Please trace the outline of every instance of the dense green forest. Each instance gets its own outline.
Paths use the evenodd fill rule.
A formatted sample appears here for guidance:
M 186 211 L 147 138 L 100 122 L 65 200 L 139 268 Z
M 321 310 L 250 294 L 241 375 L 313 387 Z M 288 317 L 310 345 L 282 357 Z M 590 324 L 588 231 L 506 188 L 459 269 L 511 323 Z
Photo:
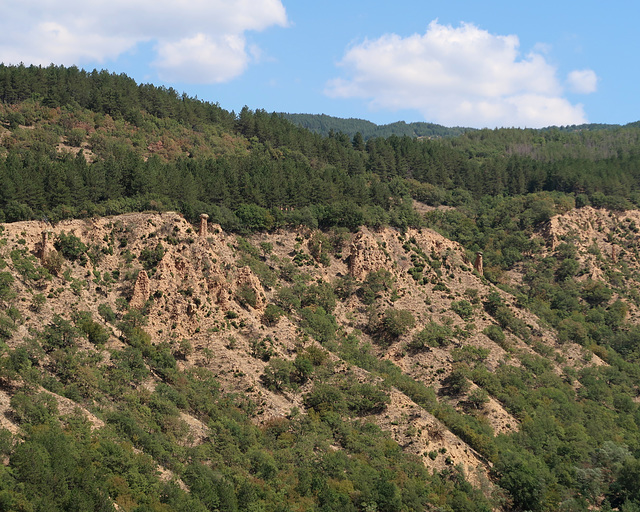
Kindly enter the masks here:
M 338 133 L 326 138 L 295 126 L 278 115 L 245 108 L 237 115 L 216 105 L 195 100 L 170 89 L 138 84 L 125 76 L 96 71 L 89 73 L 73 68 L 1 67 L 0 74 L 1 121 L 10 131 L 4 134 L 0 178 L 5 185 L 0 193 L 0 214 L 5 221 L 115 213 L 151 207 L 151 203 L 178 209 L 188 216 L 205 211 L 229 230 L 271 228 L 281 225 L 306 223 L 323 227 L 391 224 L 400 227 L 418 223 L 410 202 L 411 196 L 429 205 L 469 205 L 486 197 L 513 197 L 536 193 L 563 194 L 583 204 L 626 209 L 640 202 L 638 171 L 640 129 L 633 127 L 572 133 L 559 130 L 476 130 L 454 138 L 422 141 L 408 136 L 368 139 Z M 56 150 L 61 138 L 96 155 L 92 162 Z M 166 150 L 164 154 L 149 152 L 154 142 Z
M 408 136 L 370 139 L 338 133 L 326 138 L 295 126 L 278 115 L 244 108 L 240 113 L 227 112 L 216 105 L 189 98 L 171 89 L 137 84 L 127 77 L 96 71 L 89 73 L 74 68 L 0 67 L 0 72 L 1 121 L 10 131 L 4 133 L 0 178 L 4 185 L 0 194 L 0 218 L 5 221 L 117 213 L 156 207 L 178 209 L 190 217 L 204 211 L 227 229 L 268 229 L 282 225 L 345 226 L 353 229 L 362 224 L 404 226 L 420 223 L 410 204 L 412 197 L 429 205 L 470 206 L 486 197 L 514 197 L 537 193 L 562 194 L 583 204 L 626 209 L 639 203 L 638 127 L 570 133 L 558 130 L 477 130 L 454 138 L 422 141 Z M 86 158 L 56 151 L 61 139 L 70 145 L 89 150 L 95 156 L 89 164 Z M 154 143 L 165 152 L 152 152 Z
M 640 297 L 628 283 L 637 277 L 630 268 L 609 269 L 606 283 L 575 280 L 581 272 L 572 240 L 563 240 L 550 257 L 535 259 L 541 245 L 529 236 L 556 215 L 589 205 L 618 212 L 640 207 L 640 126 L 587 126 L 544 129 L 452 130 L 421 123 L 399 127 L 408 132 L 386 136 L 378 127 L 348 122 L 302 128 L 281 115 L 245 108 L 238 114 L 167 88 L 137 83 L 127 76 L 75 68 L 0 65 L 0 222 L 91 217 L 150 210 L 177 210 L 194 223 L 202 212 L 228 232 L 247 234 L 301 226 L 333 233 L 367 227 L 396 227 L 400 235 L 410 227 L 432 227 L 472 252 L 485 251 L 485 279 L 516 295 L 519 307 L 532 311 L 558 333 L 559 340 L 577 342 L 609 364 L 554 374 L 530 328 L 515 319 L 497 293 L 473 305 L 501 325 L 490 334 L 497 339 L 509 332 L 529 341 L 538 354 L 523 358 L 518 368 L 506 364 L 491 374 L 475 355 L 463 359 L 450 383 L 452 388 L 474 382 L 499 400 L 522 424 L 517 434 L 494 436 L 482 421 L 439 404 L 428 388 L 404 376 L 391 362 L 378 360 L 369 346 L 352 337 L 336 335 L 327 305 L 356 292 L 346 279 L 331 289 L 298 281 L 290 291 L 310 301 L 290 308 L 308 315 L 321 309 L 324 316 L 307 318 L 332 334 L 326 349 L 402 391 L 435 415 L 493 464 L 492 477 L 499 487 L 493 498 L 481 494 L 455 468 L 434 475 L 371 425 L 349 421 L 359 415 L 352 383 L 343 382 L 333 390 L 319 385 L 306 398 L 311 413 L 258 428 L 250 422 L 251 406 L 239 396 L 218 392 L 215 377 L 203 371 L 177 372 L 176 358 L 162 345 L 149 345 L 136 312 L 104 312 L 130 346 L 117 356 L 110 375 L 101 376 L 91 360 L 72 359 L 69 339 L 101 334 L 86 316 L 57 320 L 30 335 L 29 347 L 2 352 L 2 379 L 20 378 L 79 400 L 90 392 L 93 401 L 125 399 L 106 416 L 106 428 L 94 435 L 84 421 L 70 414 L 60 426 L 47 395 L 25 391 L 11 399 L 24 429 L 23 442 L 15 446 L 8 431 L 0 430 L 0 451 L 10 464 L 0 465 L 0 510 L 112 510 L 109 496 L 123 496 L 141 510 L 483 510 L 499 505 L 516 510 L 640 510 L 640 409 L 635 400 L 640 384 L 640 329 L 627 321 L 628 303 L 640 307 Z M 172 422 L 181 410 L 192 412 L 216 432 L 216 451 L 180 446 L 173 442 Z M 84 381 L 43 382 L 33 369 L 40 345 L 56 355 L 59 375 L 85 367 Z M 298 379 L 302 371 L 329 379 L 330 372 L 320 354 L 308 354 L 286 373 Z M 448 326 L 434 326 L 408 348 L 422 351 L 454 336 Z M 192 492 L 155 478 L 151 457 L 182 476 Z M 141 401 L 127 383 L 141 381 L 151 371 L 165 381 Z M 7 339 L 16 328 L 9 313 L 0 317 L 0 339 Z M 636 255 L 638 250 L 624 238 L 638 229 L 629 222 L 620 233 L 621 248 Z M 11 279 L 0 271 L 0 300 L 11 299 Z M 61 252 L 89 254 L 72 240 L 60 238 Z M 523 275 L 523 285 L 515 289 L 502 277 L 515 268 Z M 387 283 L 362 283 L 361 295 L 378 293 Z M 441 263 L 415 252 L 423 267 Z M 416 209 L 414 201 L 434 208 L 423 214 Z M 25 279 L 39 280 L 24 264 Z M 261 259 L 247 248 L 252 264 Z M 338 440 L 343 452 L 329 449 Z

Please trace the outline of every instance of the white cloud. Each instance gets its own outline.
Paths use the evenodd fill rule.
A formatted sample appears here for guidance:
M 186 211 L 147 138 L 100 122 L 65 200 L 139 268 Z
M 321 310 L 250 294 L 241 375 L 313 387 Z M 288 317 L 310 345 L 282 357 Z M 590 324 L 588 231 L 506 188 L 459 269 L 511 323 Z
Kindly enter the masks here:
M 567 78 L 567 82 L 571 90 L 576 93 L 587 94 L 595 92 L 597 88 L 598 77 L 594 71 L 589 69 L 583 70 L 575 70 L 569 73 Z
M 540 53 L 530 53 L 523 58 L 519 54 L 519 39 L 513 35 L 494 35 L 471 24 L 463 24 L 457 28 L 441 25 L 433 21 L 423 36 L 418 34 L 403 38 L 394 34 L 385 35 L 375 40 L 367 40 L 350 48 L 340 64 L 348 77 L 331 80 L 324 91 L 331 97 L 368 99 L 372 109 L 415 109 L 422 113 L 426 120 L 449 125 L 478 126 L 519 126 L 536 127 L 587 122 L 582 105 L 573 105 L 562 97 L 562 88 L 556 76 L 556 69 L 548 63 Z
M 143 42 L 155 42 L 157 54 L 154 64 L 162 78 L 173 81 L 217 83 L 230 80 L 242 73 L 259 50 L 247 47 L 245 36 L 246 31 L 258 31 L 274 25 L 287 26 L 286 11 L 280 0 L 192 0 L 185 2 L 170 0 L 68 0 L 62 3 L 49 0 L 32 0 L 11 3 L 0 18 L 0 61 L 7 63 L 82 65 L 86 62 L 112 60 Z
M 158 58 L 153 64 L 158 70 L 160 78 L 169 82 L 208 83 L 217 83 L 229 81 L 239 75 L 246 69 L 248 62 L 248 56 L 245 50 L 245 42 L 243 37 L 228 35 L 221 38 L 212 38 L 204 34 L 197 34 L 193 37 L 187 38 L 174 42 L 161 43 L 157 48 Z

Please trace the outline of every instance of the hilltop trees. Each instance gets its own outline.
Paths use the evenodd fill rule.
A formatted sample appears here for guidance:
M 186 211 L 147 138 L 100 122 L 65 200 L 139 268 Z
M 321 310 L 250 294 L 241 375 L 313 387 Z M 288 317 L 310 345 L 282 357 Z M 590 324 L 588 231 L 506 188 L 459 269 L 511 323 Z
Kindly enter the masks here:
M 279 115 L 245 108 L 237 115 L 216 105 L 181 95 L 171 88 L 135 83 L 131 78 L 102 71 L 85 72 L 74 67 L 0 66 L 0 122 L 12 131 L 2 139 L 4 147 L 0 153 L 0 220 L 11 221 L 39 218 L 44 214 L 53 221 L 68 217 L 108 214 L 147 209 L 178 209 L 191 218 L 205 212 L 227 229 L 271 229 L 280 225 L 303 223 L 312 227 L 344 226 L 354 230 L 363 223 L 376 227 L 390 223 L 402 228 L 422 222 L 412 211 L 409 195 L 432 206 L 443 204 L 474 210 L 502 197 L 527 198 L 529 194 L 551 193 L 575 197 L 583 204 L 626 209 L 640 200 L 638 153 L 632 149 L 640 140 L 640 128 L 633 126 L 577 132 L 554 130 L 480 130 L 461 132 L 454 138 L 418 140 L 410 134 L 369 137 L 330 130 L 325 137 L 298 127 Z M 537 199 L 530 204 L 531 218 L 520 221 L 538 224 L 555 211 L 554 204 Z M 57 152 L 60 136 L 67 144 L 94 153 L 88 160 L 82 152 L 73 157 Z

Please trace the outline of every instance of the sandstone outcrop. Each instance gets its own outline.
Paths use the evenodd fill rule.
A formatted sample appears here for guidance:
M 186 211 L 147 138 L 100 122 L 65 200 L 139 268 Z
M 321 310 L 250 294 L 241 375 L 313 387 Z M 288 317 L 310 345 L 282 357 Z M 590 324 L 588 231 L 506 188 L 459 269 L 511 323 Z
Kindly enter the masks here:
M 477 274 L 483 275 L 483 253 L 479 250 L 476 254 L 476 258 L 474 262 L 474 270 L 479 273 Z
M 356 279 L 363 280 L 369 272 L 375 271 L 385 267 L 387 265 L 389 258 L 384 251 L 374 236 L 365 229 L 356 235 L 350 246 L 349 267 L 349 273 Z
M 242 267 L 238 269 L 235 280 L 236 294 L 242 293 L 242 290 L 251 290 L 251 298 L 255 293 L 255 304 L 249 304 L 257 310 L 262 310 L 265 306 L 265 296 L 264 289 L 259 280 L 249 267 Z M 242 297 L 238 298 L 242 301 Z
M 222 274 L 214 273 L 206 278 L 207 291 L 209 296 L 215 304 L 217 304 L 226 309 L 229 303 L 230 287 L 228 282 Z
M 208 215 L 204 213 L 200 215 L 200 223 L 199 236 L 202 238 L 206 238 L 208 234 L 207 227 L 207 221 L 209 217 Z
M 134 288 L 132 297 L 129 304 L 131 308 L 138 309 L 143 308 L 150 295 L 150 284 L 148 275 L 145 270 L 141 270 L 138 274 Z
M 386 348 L 373 343 L 377 356 L 389 359 L 405 373 L 438 392 L 453 367 L 449 347 L 432 347 L 415 353 L 405 349 L 412 337 L 431 321 L 468 332 L 463 344 L 489 351 L 484 363 L 490 372 L 506 362 L 518 363 L 507 351 L 483 334 L 484 328 L 496 322 L 485 314 L 481 303 L 494 288 L 476 274 L 462 246 L 429 229 L 363 229 L 345 239 L 344 249 L 331 254 L 329 265 L 319 264 L 307 242 L 313 234 L 306 231 L 262 233 L 243 241 L 201 216 L 200 231 L 176 213 L 135 213 L 112 218 L 65 221 L 46 227 L 41 223 L 18 223 L 6 225 L 4 235 L 10 247 L 25 247 L 38 257 L 42 247 L 50 247 L 59 232 L 73 233 L 94 251 L 86 263 L 64 261 L 65 268 L 73 281 L 65 281 L 61 275 L 39 283 L 43 294 L 52 296 L 38 312 L 26 300 L 18 303 L 25 321 L 14 339 L 24 339 L 35 322 L 46 323 L 45 313 L 69 316 L 68 306 L 92 313 L 94 320 L 113 330 L 106 348 L 121 348 L 126 340 L 118 338 L 118 325 L 102 319 L 99 306 L 108 305 L 119 316 L 123 314 L 122 300 L 131 290 L 131 276 L 137 275 L 129 307 L 145 310 L 145 330 L 152 344 L 168 344 L 173 352 L 186 339 L 194 349 L 178 359 L 178 367 L 202 366 L 214 371 L 226 391 L 245 394 L 260 407 L 256 421 L 283 418 L 294 406 L 304 410 L 303 393 L 279 393 L 265 388 L 259 379 L 268 361 L 256 356 L 259 343 L 270 356 L 290 360 L 306 346 L 318 345 L 294 306 L 287 310 L 281 290 L 290 293 L 293 300 L 314 284 L 351 284 L 351 295 L 339 301 L 331 314 L 346 334 L 359 329 L 364 342 L 371 340 L 368 314 L 357 292 L 363 285 L 344 278 L 347 273 L 362 282 L 371 271 L 389 270 L 392 286 L 375 294 L 375 308 L 379 317 L 388 309 L 410 311 L 417 325 Z M 372 415 L 370 419 L 389 431 L 405 450 L 422 455 L 426 466 L 445 469 L 445 457 L 424 457 L 425 452 L 446 448 L 452 464 L 463 464 L 468 472 L 486 467 L 480 456 L 395 388 L 385 415 Z M 591 245 L 600 249 L 599 262 L 631 265 L 632 250 L 634 222 L 640 225 L 640 214 L 629 212 L 617 215 L 582 209 L 550 222 L 550 235 L 556 240 L 585 240 L 576 257 L 596 263 L 596 257 L 585 249 Z M 578 368 L 588 364 L 583 359 L 584 348 L 567 343 L 557 347 L 553 333 L 531 313 L 513 307 L 514 301 L 506 292 L 499 292 L 516 317 L 530 327 L 536 340 L 567 359 L 567 365 Z M 497 433 L 518 429 L 517 422 L 495 400 L 481 410 Z M 452 309 L 452 302 L 473 301 L 473 319 L 463 319 Z M 533 354 L 533 348 L 507 332 L 506 348 Z M 287 312 L 272 321 L 265 321 L 265 308 L 271 303 Z M 271 277 L 276 283 L 264 288 L 257 274 Z M 16 274 L 15 286 L 32 295 Z M 451 403 L 464 408 L 464 395 Z M 243 248 L 244 241 L 255 248 L 253 254 Z M 84 340 L 84 350 L 97 349 Z M 589 364 L 602 364 L 594 354 Z M 628 229 L 615 235 L 622 222 Z M 141 256 L 145 250 L 153 255 L 148 260 Z M 297 262 L 293 256 L 301 253 L 306 257 Z M 462 346 L 454 338 L 450 347 Z M 360 376 L 366 381 L 367 375 L 363 369 Z

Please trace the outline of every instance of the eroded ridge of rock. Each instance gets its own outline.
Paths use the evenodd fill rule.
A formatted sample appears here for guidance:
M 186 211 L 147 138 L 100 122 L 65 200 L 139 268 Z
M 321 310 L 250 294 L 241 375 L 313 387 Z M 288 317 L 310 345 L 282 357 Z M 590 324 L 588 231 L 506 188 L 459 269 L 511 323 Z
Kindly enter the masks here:
M 364 230 L 357 234 L 351 244 L 349 262 L 349 273 L 356 279 L 360 280 L 364 279 L 369 272 L 375 271 L 385 267 L 388 259 L 384 252 L 373 235 Z
M 145 304 L 149 298 L 150 294 L 150 287 L 149 278 L 145 270 L 141 270 L 138 274 L 133 293 L 130 303 L 131 308 L 139 309 L 143 308 Z
M 43 265 L 46 260 L 48 254 L 55 250 L 55 249 L 49 235 L 51 234 L 46 230 L 42 232 L 42 236 L 41 241 L 37 243 L 35 249 L 35 253 L 38 258 Z
M 265 297 L 264 290 L 259 280 L 249 267 L 242 267 L 238 269 L 236 277 L 236 295 L 241 303 L 242 301 L 257 310 L 262 310 L 265 306 Z M 242 297 L 243 292 L 248 294 L 248 300 Z
M 214 273 L 206 279 L 208 295 L 213 299 L 214 303 L 226 308 L 228 307 L 229 303 L 230 288 L 224 276 L 218 273 Z
M 559 227 L 557 218 L 553 218 L 544 224 L 541 230 L 541 234 L 544 239 L 547 246 L 551 251 L 555 250 L 558 244 L 558 238 L 557 234 Z
M 107 329 L 118 326 L 100 315 L 100 306 L 119 307 L 124 293 L 130 292 L 130 308 L 144 310 L 144 332 L 160 352 L 167 342 L 177 362 L 178 372 L 202 366 L 215 374 L 225 392 L 242 393 L 261 406 L 254 419 L 263 424 L 286 417 L 293 407 L 304 407 L 304 395 L 292 389 L 284 393 L 266 387 L 260 376 L 267 373 L 268 357 L 292 362 L 301 349 L 322 349 L 310 322 L 296 314 L 295 302 L 304 289 L 320 294 L 350 275 L 360 283 L 343 282 L 356 290 L 339 297 L 331 314 L 339 328 L 369 344 L 374 338 L 373 319 L 381 322 L 386 311 L 404 311 L 414 317 L 416 325 L 386 347 L 370 344 L 381 358 L 389 359 L 411 378 L 433 388 L 437 396 L 446 391 L 446 379 L 456 367 L 450 351 L 462 344 L 455 336 L 436 347 L 429 344 L 408 351 L 409 343 L 423 343 L 417 336 L 432 325 L 445 326 L 465 334 L 464 345 L 485 353 L 482 363 L 490 373 L 507 364 L 518 364 L 515 353 L 533 353 L 531 346 L 506 328 L 500 344 L 488 336 L 484 330 L 497 321 L 486 314 L 480 303 L 493 291 L 499 293 L 506 307 L 531 331 L 532 338 L 564 358 L 549 358 L 552 369 L 562 376 L 564 363 L 578 369 L 587 363 L 584 347 L 569 341 L 558 343 L 555 331 L 543 324 L 528 310 L 515 307 L 516 299 L 478 276 L 483 270 L 474 253 L 428 229 L 371 229 L 363 227 L 339 248 L 350 258 L 331 257 L 328 265 L 320 265 L 312 252 L 325 253 L 320 243 L 315 249 L 300 240 L 300 232 L 261 233 L 246 240 L 256 250 L 250 255 L 240 248 L 239 238 L 201 215 L 199 232 L 194 241 L 195 228 L 177 213 L 134 213 L 111 218 L 63 221 L 55 226 L 25 222 L 6 225 L 4 237 L 10 249 L 26 247 L 39 257 L 43 246 L 48 247 L 47 259 L 55 255 L 53 242 L 61 231 L 75 234 L 86 245 L 102 249 L 93 269 L 72 260 L 63 262 L 73 282 L 57 275 L 42 288 L 49 301 L 38 310 L 29 304 L 33 293 L 11 264 L 2 270 L 15 272 L 14 286 L 26 299 L 15 302 L 25 320 L 12 339 L 11 349 L 21 344 L 30 327 L 49 322 L 53 312 L 68 317 L 68 304 L 76 303 Z M 428 468 L 442 470 L 462 464 L 473 482 L 476 473 L 486 480 L 490 464 L 419 404 L 397 389 L 389 390 L 391 400 L 382 414 L 375 412 L 366 417 L 388 433 L 406 451 L 420 457 Z M 591 273 L 577 278 L 606 281 L 605 270 L 614 258 L 621 264 L 635 261 L 640 213 L 628 212 L 618 215 L 581 208 L 549 221 L 549 237 L 557 242 L 571 240 L 576 247 L 576 260 Z M 498 435 L 519 430 L 521 424 L 491 395 L 485 404 L 473 405 Z M 333 355 L 329 355 L 336 371 L 362 383 L 375 382 L 376 376 Z M 384 289 L 372 296 L 373 304 L 358 289 L 371 272 L 387 271 Z M 464 413 L 472 404 L 470 399 L 480 387 L 472 382 L 468 391 L 446 400 Z M 3 411 L 10 409 L 11 398 L 6 389 L 0 389 L 0 427 L 19 429 Z M 316 314 L 323 297 L 310 295 L 309 305 L 304 310 L 310 320 L 331 318 Z M 108 351 L 126 348 L 126 340 L 112 335 L 106 345 Z M 112 364 L 107 352 L 82 339 L 82 350 L 102 350 L 105 365 Z M 161 376 L 155 372 L 141 385 L 152 393 Z M 462 318 L 463 296 L 471 301 L 474 316 Z M 191 428 L 191 442 L 205 439 L 206 433 Z M 601 359 L 589 353 L 588 365 L 605 365 Z M 503 278 L 518 282 L 523 277 L 515 270 Z M 549 254 L 550 245 L 537 241 L 543 257 Z M 145 249 L 159 257 L 154 259 L 137 258 Z M 143 266 L 132 289 L 128 277 Z M 637 308 L 632 306 L 628 317 L 640 318 Z M 306 258 L 298 265 L 294 256 L 302 252 Z M 628 230 L 616 234 L 616 228 L 628 226 Z M 304 391 L 314 385 L 313 375 Z M 81 287 L 70 285 L 75 282 L 86 283 Z M 262 343 L 267 357 L 261 358 Z M 90 269 L 96 279 L 88 279 Z

